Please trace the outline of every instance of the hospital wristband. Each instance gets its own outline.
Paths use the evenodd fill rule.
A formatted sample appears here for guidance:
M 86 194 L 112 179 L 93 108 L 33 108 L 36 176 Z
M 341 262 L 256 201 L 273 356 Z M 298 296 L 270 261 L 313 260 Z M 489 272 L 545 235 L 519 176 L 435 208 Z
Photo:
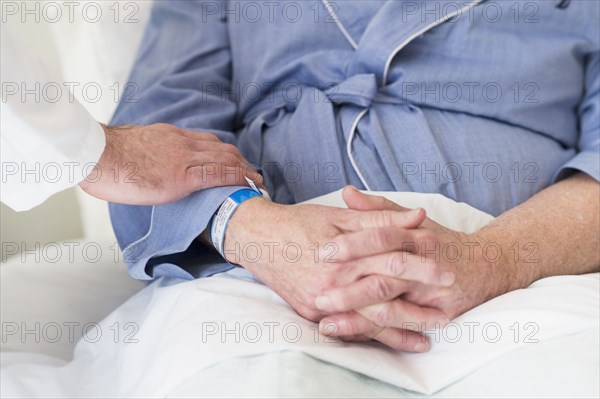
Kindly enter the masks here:
M 214 247 L 225 259 L 224 248 L 224 241 L 227 225 L 231 217 L 238 207 L 245 201 L 255 197 L 261 196 L 270 200 L 270 198 L 266 192 L 258 189 L 252 183 L 253 189 L 248 188 L 242 189 L 230 195 L 219 208 L 211 220 L 210 235 L 210 239 Z

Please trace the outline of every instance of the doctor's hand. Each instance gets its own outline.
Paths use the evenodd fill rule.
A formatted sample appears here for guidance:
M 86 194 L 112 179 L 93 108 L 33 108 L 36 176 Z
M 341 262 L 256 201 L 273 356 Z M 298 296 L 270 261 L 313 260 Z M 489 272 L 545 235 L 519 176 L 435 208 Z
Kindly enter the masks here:
M 425 218 L 425 212 L 421 209 L 400 212 L 387 210 L 361 211 L 315 205 L 282 205 L 273 203 L 260 197 L 256 197 L 242 203 L 232 216 L 228 224 L 224 245 L 225 256 L 230 262 L 239 264 L 251 272 L 284 299 L 302 316 L 315 322 L 330 313 L 316 308 L 315 300 L 323 291 L 352 284 L 373 273 L 385 274 L 391 278 L 399 278 L 435 285 L 448 284 L 447 277 L 436 266 L 426 268 L 421 266 L 401 268 L 394 258 L 386 259 L 374 251 L 370 258 L 359 252 L 364 249 L 380 245 L 384 232 L 392 226 L 413 229 L 419 226 Z M 443 313 L 434 309 L 417 309 L 419 317 L 435 322 L 446 318 Z M 380 284 L 382 280 L 374 279 L 369 287 L 374 298 L 385 287 Z M 362 231 L 369 232 L 358 246 L 350 241 L 350 236 Z M 352 262 L 359 254 L 366 260 L 361 262 Z
M 320 329 L 323 334 L 340 337 L 349 341 L 377 340 L 395 349 L 416 352 L 427 351 L 428 343 L 420 331 L 443 326 L 443 322 L 432 326 L 430 320 L 421 316 L 418 312 L 425 307 L 442 310 L 449 320 L 486 301 L 511 290 L 511 271 L 500 262 L 493 263 L 484 257 L 481 250 L 485 243 L 480 241 L 476 234 L 469 235 L 448 229 L 427 218 L 418 229 L 407 230 L 402 228 L 388 230 L 389 236 L 381 240 L 385 244 L 380 250 L 389 254 L 403 241 L 411 253 L 395 252 L 395 256 L 404 259 L 397 264 L 399 269 L 437 268 L 449 271 L 456 276 L 455 282 L 448 286 L 435 286 L 401 278 L 387 278 L 387 266 L 383 262 L 371 268 L 372 274 L 345 286 L 328 290 L 316 299 L 316 306 L 323 312 L 333 314 L 321 320 Z M 350 208 L 363 211 L 384 210 L 403 211 L 402 207 L 382 197 L 370 196 L 348 188 L 344 192 L 344 200 Z M 365 240 L 366 232 L 354 233 L 353 241 L 357 247 Z M 364 251 L 364 257 L 352 263 L 359 264 L 369 260 L 370 251 Z M 372 290 L 373 280 L 380 280 L 381 290 Z
M 176 201 L 198 190 L 219 186 L 246 185 L 245 176 L 254 181 L 258 186 L 262 186 L 262 178 L 246 161 L 235 146 L 221 142 L 214 134 L 190 131 L 168 124 L 159 123 L 147 126 L 103 127 L 106 135 L 106 145 L 102 156 L 89 176 L 79 184 L 89 194 L 100 199 L 123 204 L 146 205 L 156 205 Z

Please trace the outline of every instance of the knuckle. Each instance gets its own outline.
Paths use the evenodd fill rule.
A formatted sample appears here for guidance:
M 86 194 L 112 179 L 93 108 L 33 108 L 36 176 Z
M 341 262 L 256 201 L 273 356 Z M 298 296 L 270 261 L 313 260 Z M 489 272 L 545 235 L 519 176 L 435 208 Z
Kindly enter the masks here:
M 370 232 L 369 236 L 369 240 L 371 244 L 374 248 L 379 249 L 387 248 L 389 244 L 390 239 L 386 231 L 382 229 L 375 229 Z
M 165 129 L 170 127 L 170 125 L 166 124 L 168 123 L 158 122 L 151 125 L 153 128 L 162 129 L 160 130 Z
M 238 154 L 239 152 L 236 146 L 232 144 L 228 143 L 223 143 L 222 146 L 224 150 L 225 151 L 234 154 Z
M 438 242 L 437 237 L 432 231 L 428 230 L 424 230 L 419 234 L 418 239 L 420 245 L 426 248 L 431 249 L 435 248 Z
M 177 126 L 162 122 L 158 122 L 158 123 L 152 125 L 152 127 L 161 132 L 165 134 L 170 134 L 183 135 L 183 129 L 181 129 Z
M 339 224 L 346 226 L 360 225 L 364 216 L 359 212 L 353 210 L 341 209 L 339 210 L 337 209 L 331 213 L 331 214 Z
M 191 168 L 187 168 L 185 172 L 185 178 L 188 179 L 193 179 L 195 180 L 204 176 L 204 168 L 202 167 L 195 167 Z
M 238 166 L 239 161 L 238 160 L 238 159 L 233 153 L 229 152 L 224 152 L 223 155 L 223 159 L 225 163 L 229 166 Z
M 393 252 L 387 256 L 387 261 L 385 265 L 390 276 L 394 276 L 398 276 L 396 277 L 402 276 L 405 270 L 404 257 L 402 252 Z
M 384 300 L 389 298 L 392 293 L 392 289 L 388 281 L 389 280 L 379 276 L 372 276 L 368 281 L 368 287 L 371 298 L 377 300 Z
M 186 136 L 181 136 L 177 139 L 180 143 L 183 150 L 188 154 L 193 154 L 196 152 L 202 151 L 200 150 L 202 149 L 198 149 L 198 141 Z
M 208 141 L 221 142 L 221 141 L 218 136 L 208 132 L 202 132 L 203 136 L 203 138 L 207 140 Z
M 386 326 L 390 325 L 393 321 L 394 314 L 392 308 L 387 304 L 383 304 L 376 310 L 374 315 L 375 321 L 378 325 L 382 326 Z
M 198 161 L 199 165 L 213 172 L 217 172 L 221 164 L 219 162 L 219 154 L 214 152 L 208 152 L 203 154 L 199 158 L 198 156 Z
M 394 221 L 394 213 L 388 210 L 383 210 L 379 212 L 378 211 L 379 223 L 382 226 L 389 226 L 393 225 Z

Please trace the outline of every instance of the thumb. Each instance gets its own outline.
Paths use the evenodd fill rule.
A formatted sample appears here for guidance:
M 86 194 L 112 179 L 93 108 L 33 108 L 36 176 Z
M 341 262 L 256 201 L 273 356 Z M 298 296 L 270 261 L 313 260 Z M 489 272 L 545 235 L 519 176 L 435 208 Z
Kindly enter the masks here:
M 347 186 L 343 189 L 342 194 L 344 201 L 349 208 L 354 210 L 367 211 L 388 210 L 398 212 L 402 212 L 407 219 L 402 221 L 405 228 L 415 228 L 420 226 L 426 219 L 426 213 L 424 209 L 420 208 L 412 209 L 401 206 L 381 196 L 369 195 L 361 192 L 352 186 Z
M 410 208 L 403 207 L 383 197 L 379 196 L 365 194 L 356 189 L 354 186 L 346 186 L 342 192 L 342 196 L 346 204 L 350 209 L 366 211 L 377 210 L 410 211 Z

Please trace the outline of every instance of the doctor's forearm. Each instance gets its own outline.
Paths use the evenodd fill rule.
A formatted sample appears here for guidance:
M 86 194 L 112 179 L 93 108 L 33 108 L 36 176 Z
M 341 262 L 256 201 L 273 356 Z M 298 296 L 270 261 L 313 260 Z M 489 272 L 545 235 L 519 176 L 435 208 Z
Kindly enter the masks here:
M 511 268 L 511 289 L 524 288 L 538 279 L 555 275 L 580 274 L 598 271 L 600 263 L 599 245 L 600 229 L 599 201 L 600 195 L 600 184 L 585 174 L 579 173 L 549 187 L 520 205 L 501 215 L 476 234 L 485 242 L 497 243 L 502 250 L 504 264 Z

